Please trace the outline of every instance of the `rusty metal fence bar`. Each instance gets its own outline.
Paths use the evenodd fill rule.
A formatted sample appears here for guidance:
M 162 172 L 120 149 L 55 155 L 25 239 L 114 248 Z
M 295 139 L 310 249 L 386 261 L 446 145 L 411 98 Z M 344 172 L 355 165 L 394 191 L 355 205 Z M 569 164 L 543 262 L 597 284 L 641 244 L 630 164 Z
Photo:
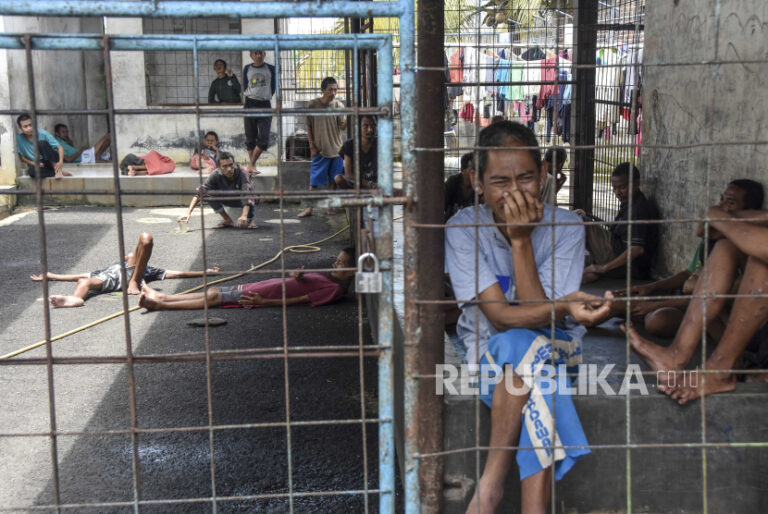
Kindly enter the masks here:
M 198 128 L 200 118 L 207 116 L 243 116 L 243 110 L 201 109 L 198 100 L 194 109 L 115 109 L 111 86 L 110 52 L 117 50 L 185 50 L 193 52 L 195 86 L 199 85 L 198 52 L 204 50 L 248 50 L 258 45 L 273 45 L 276 57 L 285 49 L 352 49 L 356 58 L 358 49 L 376 51 L 378 55 L 376 108 L 360 107 L 352 98 L 353 108 L 344 109 L 343 114 L 373 114 L 379 116 L 378 135 L 379 189 L 383 196 L 364 198 L 349 195 L 329 197 L 302 191 L 282 191 L 282 174 L 278 163 L 278 177 L 281 192 L 254 195 L 279 200 L 281 208 L 280 240 L 285 243 L 282 205 L 286 197 L 305 197 L 325 206 L 380 206 L 378 243 L 384 250 L 380 257 L 384 288 L 379 303 L 379 345 L 365 345 L 303 348 L 288 345 L 285 307 L 283 303 L 284 346 L 274 349 L 264 348 L 254 352 L 216 351 L 211 348 L 206 322 L 205 352 L 195 354 L 134 356 L 129 317 L 125 315 L 126 355 L 122 357 L 55 358 L 48 343 L 44 359 L 2 360 L 3 366 L 44 364 L 48 369 L 50 432 L 23 435 L 50 437 L 55 505 L 29 507 L 36 510 L 87 507 L 130 506 L 138 513 L 143 505 L 210 503 L 215 513 L 217 502 L 238 499 L 287 498 L 289 509 L 294 511 L 293 498 L 330 495 L 363 495 L 367 513 L 369 494 L 378 494 L 380 512 L 394 512 L 394 468 L 392 371 L 392 205 L 405 203 L 406 198 L 393 198 L 392 171 L 392 148 L 393 128 L 390 116 L 392 99 L 392 44 L 390 35 L 370 34 L 313 37 L 282 35 L 225 36 L 81 35 L 0 35 L 0 49 L 25 49 L 32 97 L 30 110 L 35 124 L 37 115 L 50 112 L 36 110 L 31 50 L 63 49 L 100 50 L 104 52 L 108 86 L 108 109 L 54 110 L 49 113 L 109 114 L 113 148 L 116 148 L 115 116 L 122 114 L 195 114 Z M 56 429 L 53 387 L 53 364 L 77 363 L 122 363 L 128 366 L 131 415 L 130 430 L 87 432 L 80 433 L 129 433 L 132 441 L 133 501 L 62 504 L 59 493 L 57 437 L 72 434 Z M 169 431 L 207 431 L 209 435 L 210 469 L 213 497 L 160 500 L 142 500 L 137 438 L 140 433 L 165 432 L 169 429 L 142 429 L 136 423 L 136 401 L 134 395 L 133 365 L 140 362 L 169 362 L 175 360 L 205 361 L 206 367 L 208 425 L 201 427 L 176 427 Z M 276 18 L 291 16 L 396 16 L 401 18 L 401 39 L 408 46 L 413 47 L 413 2 L 402 0 L 398 2 L 308 2 L 238 3 L 236 14 L 231 2 L 61 2 L 5 2 L 0 8 L 0 15 L 79 16 L 176 17 L 211 16 L 213 12 L 227 12 L 230 17 Z M 379 426 L 379 488 L 368 488 L 366 466 L 364 488 L 360 490 L 309 492 L 294 491 L 291 482 L 291 426 L 333 425 L 345 423 L 361 424 L 365 442 L 365 425 L 373 423 Z M 360 378 L 362 418 L 316 421 L 293 421 L 290 416 L 289 358 L 329 358 L 341 356 L 359 357 L 362 371 L 363 357 L 377 356 L 379 361 L 378 386 L 379 417 L 366 419 L 362 374 Z M 285 427 L 288 440 L 288 493 L 236 496 L 216 496 L 213 431 L 249 427 Z M 255 359 L 284 359 L 286 416 L 285 422 L 235 425 L 215 425 L 212 417 L 211 362 L 222 359 Z M 37 189 L 8 192 L 15 195 L 36 193 L 40 226 L 42 270 L 47 273 L 46 241 L 42 202 L 45 195 L 58 193 L 43 190 L 38 173 Z M 120 257 L 125 255 L 120 200 L 122 194 L 163 194 L 158 191 L 121 191 L 116 159 L 113 167 Z M 280 89 L 278 85 L 276 109 L 247 111 L 248 116 L 262 116 L 300 114 L 327 115 L 313 110 L 283 108 Z M 406 103 L 413 97 L 413 71 L 403 71 L 403 98 Z M 412 65 L 413 51 L 402 50 L 401 60 L 406 69 Z M 46 342 L 51 340 L 49 310 L 46 303 L 45 316 Z M 404 115 L 404 133 L 412 134 L 413 116 Z M 123 294 L 123 314 L 128 312 L 127 297 Z M 98 194 L 99 190 L 82 189 L 82 194 Z M 47 278 L 43 282 L 44 295 L 48 295 Z M 24 434 L 12 433 L 1 437 L 16 437 Z M 357 64 L 353 78 L 358 84 Z M 287 268 L 282 260 L 281 269 L 284 274 Z M 123 288 L 126 283 L 123 269 Z

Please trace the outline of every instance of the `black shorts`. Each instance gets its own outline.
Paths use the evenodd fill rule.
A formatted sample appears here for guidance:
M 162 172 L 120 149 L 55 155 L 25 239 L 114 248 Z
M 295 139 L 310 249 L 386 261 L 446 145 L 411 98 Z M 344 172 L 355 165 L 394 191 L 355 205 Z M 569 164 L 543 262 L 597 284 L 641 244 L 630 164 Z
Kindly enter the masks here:
M 245 116 L 244 123 L 246 138 L 246 147 L 249 152 L 258 146 L 263 151 L 268 150 L 270 136 L 271 120 L 271 116 L 261 117 L 251 117 Z M 271 102 L 268 100 L 257 100 L 246 98 L 245 103 L 245 108 L 271 108 Z

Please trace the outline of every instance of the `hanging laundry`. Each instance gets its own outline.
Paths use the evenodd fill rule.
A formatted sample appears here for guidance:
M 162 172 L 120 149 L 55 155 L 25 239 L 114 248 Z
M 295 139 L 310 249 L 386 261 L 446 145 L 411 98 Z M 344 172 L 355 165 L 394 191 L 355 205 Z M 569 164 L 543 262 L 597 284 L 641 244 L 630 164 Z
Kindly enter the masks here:
M 474 122 L 475 113 L 475 109 L 472 103 L 466 103 L 461 110 L 459 116 L 461 118 L 471 122 Z
M 528 61 L 535 61 L 544 59 L 546 56 L 545 52 L 537 45 L 536 47 L 530 48 L 521 54 L 521 59 Z
M 456 83 L 460 83 L 463 81 L 462 62 L 461 58 L 463 49 L 459 48 L 449 57 L 449 74 L 450 82 Z M 456 98 L 463 95 L 463 90 L 461 86 L 448 86 L 448 97 L 451 99 Z

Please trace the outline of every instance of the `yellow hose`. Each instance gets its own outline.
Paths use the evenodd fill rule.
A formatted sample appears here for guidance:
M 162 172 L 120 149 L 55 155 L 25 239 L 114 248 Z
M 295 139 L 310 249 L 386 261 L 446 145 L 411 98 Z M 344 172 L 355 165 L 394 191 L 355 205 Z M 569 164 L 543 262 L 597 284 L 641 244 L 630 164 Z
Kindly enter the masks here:
M 274 262 L 285 252 L 289 251 L 293 253 L 313 253 L 321 250 L 317 245 L 334 238 L 349 228 L 349 224 L 330 236 L 308 244 L 291 245 L 281 250 L 272 258 L 260 264 L 253 266 L 248 270 L 228 277 L 226 277 L 207 283 L 208 286 L 214 285 L 235 279 L 243 276 L 249 272 L 259 269 Z M 51 343 L 123 315 L 125 311 L 120 311 L 90 323 L 50 338 Z M 48 340 L 43 340 L 33 344 L 4 355 L 0 356 L 0 360 L 11 358 L 44 345 L 48 343 Z M 205 283 L 183 292 L 179 294 L 191 293 L 199 290 L 205 287 Z M 138 304 L 137 306 L 131 308 L 126 312 L 132 312 L 141 308 Z

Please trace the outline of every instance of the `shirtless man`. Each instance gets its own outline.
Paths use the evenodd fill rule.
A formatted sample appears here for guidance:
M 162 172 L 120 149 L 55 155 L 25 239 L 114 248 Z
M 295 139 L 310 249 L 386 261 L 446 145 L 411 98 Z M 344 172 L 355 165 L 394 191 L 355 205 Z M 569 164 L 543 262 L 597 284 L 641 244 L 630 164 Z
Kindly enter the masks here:
M 736 379 L 732 371 L 745 348 L 758 329 L 768 321 L 768 297 L 764 296 L 768 275 L 768 212 L 753 210 L 730 212 L 718 205 L 709 208 L 707 217 L 714 220 L 710 222 L 710 236 L 718 240 L 709 257 L 673 343 L 668 347 L 663 347 L 643 338 L 630 326 L 629 336 L 632 347 L 650 367 L 658 372 L 660 390 L 682 404 L 708 394 L 730 391 L 735 388 Z M 738 295 L 764 295 L 755 297 L 739 296 L 734 301 L 723 336 L 703 367 L 708 372 L 684 371 L 701 339 L 703 328 L 720 314 L 727 301 L 721 296 L 730 292 L 739 268 L 744 270 L 737 292 Z M 758 218 L 757 221 L 735 221 L 743 218 Z M 702 315 L 705 301 L 707 318 Z
M 49 280 L 78 282 L 73 295 L 53 295 L 49 297 L 51 305 L 56 308 L 78 307 L 83 306 L 86 300 L 97 295 L 118 291 L 122 289 L 121 263 L 115 263 L 103 269 L 87 273 L 64 275 L 49 272 L 47 276 Z M 126 275 L 128 279 L 127 293 L 133 295 L 140 294 L 141 282 L 150 282 L 156 280 L 188 278 L 195 278 L 203 276 L 203 271 L 177 271 L 151 267 L 148 263 L 152 253 L 153 239 L 150 233 L 142 233 L 134 251 L 125 256 L 125 261 L 122 266 L 126 268 Z M 206 270 L 209 275 L 218 274 L 220 266 L 216 265 L 211 269 Z M 29 276 L 33 281 L 43 281 L 43 276 L 38 274 Z M 137 277 L 143 277 L 139 281 Z

